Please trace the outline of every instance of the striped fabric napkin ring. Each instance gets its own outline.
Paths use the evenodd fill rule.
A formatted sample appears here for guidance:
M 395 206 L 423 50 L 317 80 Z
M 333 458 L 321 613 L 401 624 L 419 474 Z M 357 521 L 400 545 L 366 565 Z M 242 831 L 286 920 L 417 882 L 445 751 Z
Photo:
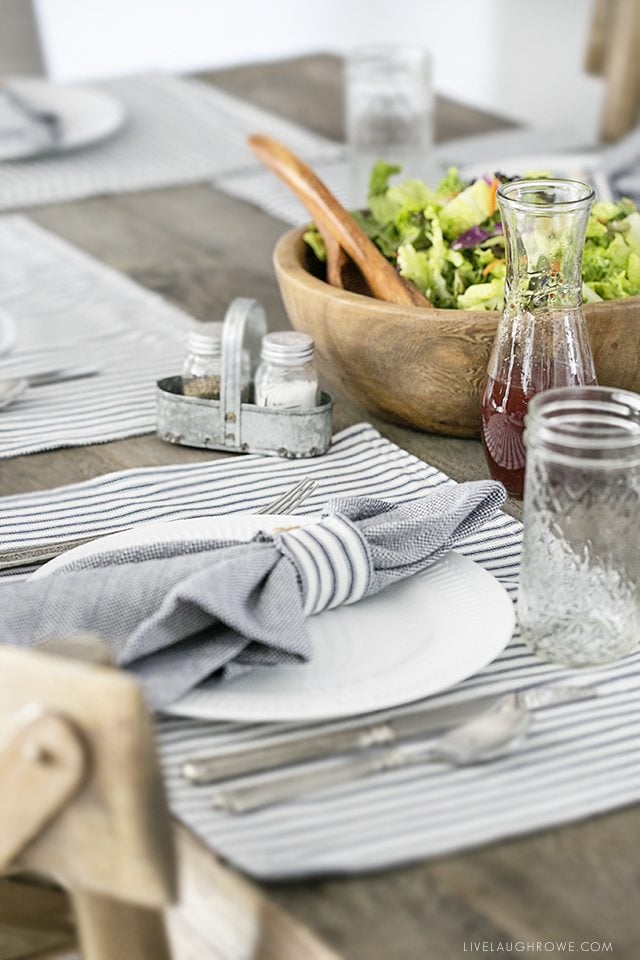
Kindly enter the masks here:
M 303 591 L 304 615 L 309 616 L 342 605 L 355 603 L 367 594 L 371 579 L 372 564 L 365 540 L 353 525 L 341 515 L 333 515 L 316 523 L 301 527 L 289 528 L 275 535 L 274 540 L 279 549 L 294 563 L 301 579 Z

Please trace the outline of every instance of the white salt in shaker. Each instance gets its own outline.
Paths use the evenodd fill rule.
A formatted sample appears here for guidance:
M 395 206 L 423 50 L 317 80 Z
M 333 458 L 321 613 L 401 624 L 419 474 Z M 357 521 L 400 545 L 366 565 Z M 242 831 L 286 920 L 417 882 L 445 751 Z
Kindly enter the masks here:
M 261 363 L 256 373 L 255 382 L 255 400 L 257 405 L 269 407 L 310 409 L 317 406 L 318 398 L 318 377 L 313 361 L 314 343 L 312 338 L 306 334 L 292 331 L 269 333 L 262 339 Z

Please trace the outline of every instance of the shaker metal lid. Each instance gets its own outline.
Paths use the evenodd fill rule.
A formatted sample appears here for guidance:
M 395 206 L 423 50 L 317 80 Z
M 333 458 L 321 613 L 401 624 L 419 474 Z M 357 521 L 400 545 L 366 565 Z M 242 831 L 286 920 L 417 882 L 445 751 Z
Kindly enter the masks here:
M 211 356 L 221 356 L 221 333 L 219 324 L 211 324 L 201 323 L 198 327 L 192 326 L 188 334 L 187 348 L 190 352 L 202 355 Z
M 263 339 L 261 354 L 264 361 L 285 364 L 290 364 L 303 362 L 312 358 L 314 350 L 314 342 L 312 337 L 307 334 L 294 331 L 281 331 L 267 334 Z

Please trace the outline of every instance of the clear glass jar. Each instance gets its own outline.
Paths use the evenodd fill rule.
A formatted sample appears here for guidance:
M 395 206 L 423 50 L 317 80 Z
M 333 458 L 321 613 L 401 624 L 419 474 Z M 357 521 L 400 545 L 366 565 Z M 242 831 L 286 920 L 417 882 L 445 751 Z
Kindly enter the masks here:
M 345 79 L 346 122 L 349 151 L 351 190 L 350 203 L 357 208 L 366 207 L 370 174 L 375 162 L 381 160 L 401 166 L 403 179 L 418 178 L 431 183 L 434 173 L 433 132 L 433 89 L 431 81 L 431 56 L 424 48 L 382 45 L 357 48 L 350 53 L 346 66 Z
M 261 363 L 256 373 L 255 382 L 255 400 L 257 405 L 269 407 L 310 409 L 318 405 L 318 376 L 313 362 L 314 340 L 307 334 L 290 331 L 266 334 L 262 342 Z
M 526 426 L 527 463 L 524 511 L 524 535 L 518 613 L 523 637 L 535 654 L 553 662 L 574 667 L 602 664 L 628 654 L 640 641 L 640 395 L 621 390 L 595 387 L 554 389 L 542 393 L 530 402 Z
M 187 352 L 182 371 L 183 395 L 215 400 L 220 400 L 222 365 L 222 324 L 217 323 L 200 323 L 189 331 L 187 346 Z M 250 400 L 251 386 L 250 356 L 248 350 L 242 350 L 241 371 L 241 400 L 246 403 Z
M 491 477 L 504 483 L 511 496 L 522 497 L 525 471 L 524 420 L 529 400 L 543 390 L 555 387 L 596 384 L 595 370 L 582 309 L 582 288 L 581 269 L 585 230 L 594 193 L 590 186 L 577 181 L 544 179 L 504 183 L 497 193 L 505 237 L 506 278 L 504 311 L 496 334 L 481 406 L 482 440 Z
M 221 325 L 217 323 L 203 323 L 189 330 L 187 352 L 182 371 L 182 383 L 184 395 L 206 399 L 219 400 L 221 380 Z

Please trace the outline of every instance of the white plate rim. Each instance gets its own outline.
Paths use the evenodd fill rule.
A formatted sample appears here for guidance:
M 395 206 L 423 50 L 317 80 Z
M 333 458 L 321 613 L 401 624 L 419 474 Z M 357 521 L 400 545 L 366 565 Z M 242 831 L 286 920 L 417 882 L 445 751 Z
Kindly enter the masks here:
M 21 92 L 33 95 L 35 105 L 40 100 L 43 108 L 58 110 L 62 124 L 62 135 L 59 141 L 37 150 L 31 149 L 4 157 L 0 147 L 0 163 L 10 163 L 56 156 L 97 144 L 114 135 L 123 126 L 126 119 L 126 111 L 123 103 L 108 92 L 88 85 L 59 84 L 37 77 L 19 76 L 4 79 Z M 73 130 L 74 110 L 88 101 L 91 103 L 94 111 L 88 129 Z

